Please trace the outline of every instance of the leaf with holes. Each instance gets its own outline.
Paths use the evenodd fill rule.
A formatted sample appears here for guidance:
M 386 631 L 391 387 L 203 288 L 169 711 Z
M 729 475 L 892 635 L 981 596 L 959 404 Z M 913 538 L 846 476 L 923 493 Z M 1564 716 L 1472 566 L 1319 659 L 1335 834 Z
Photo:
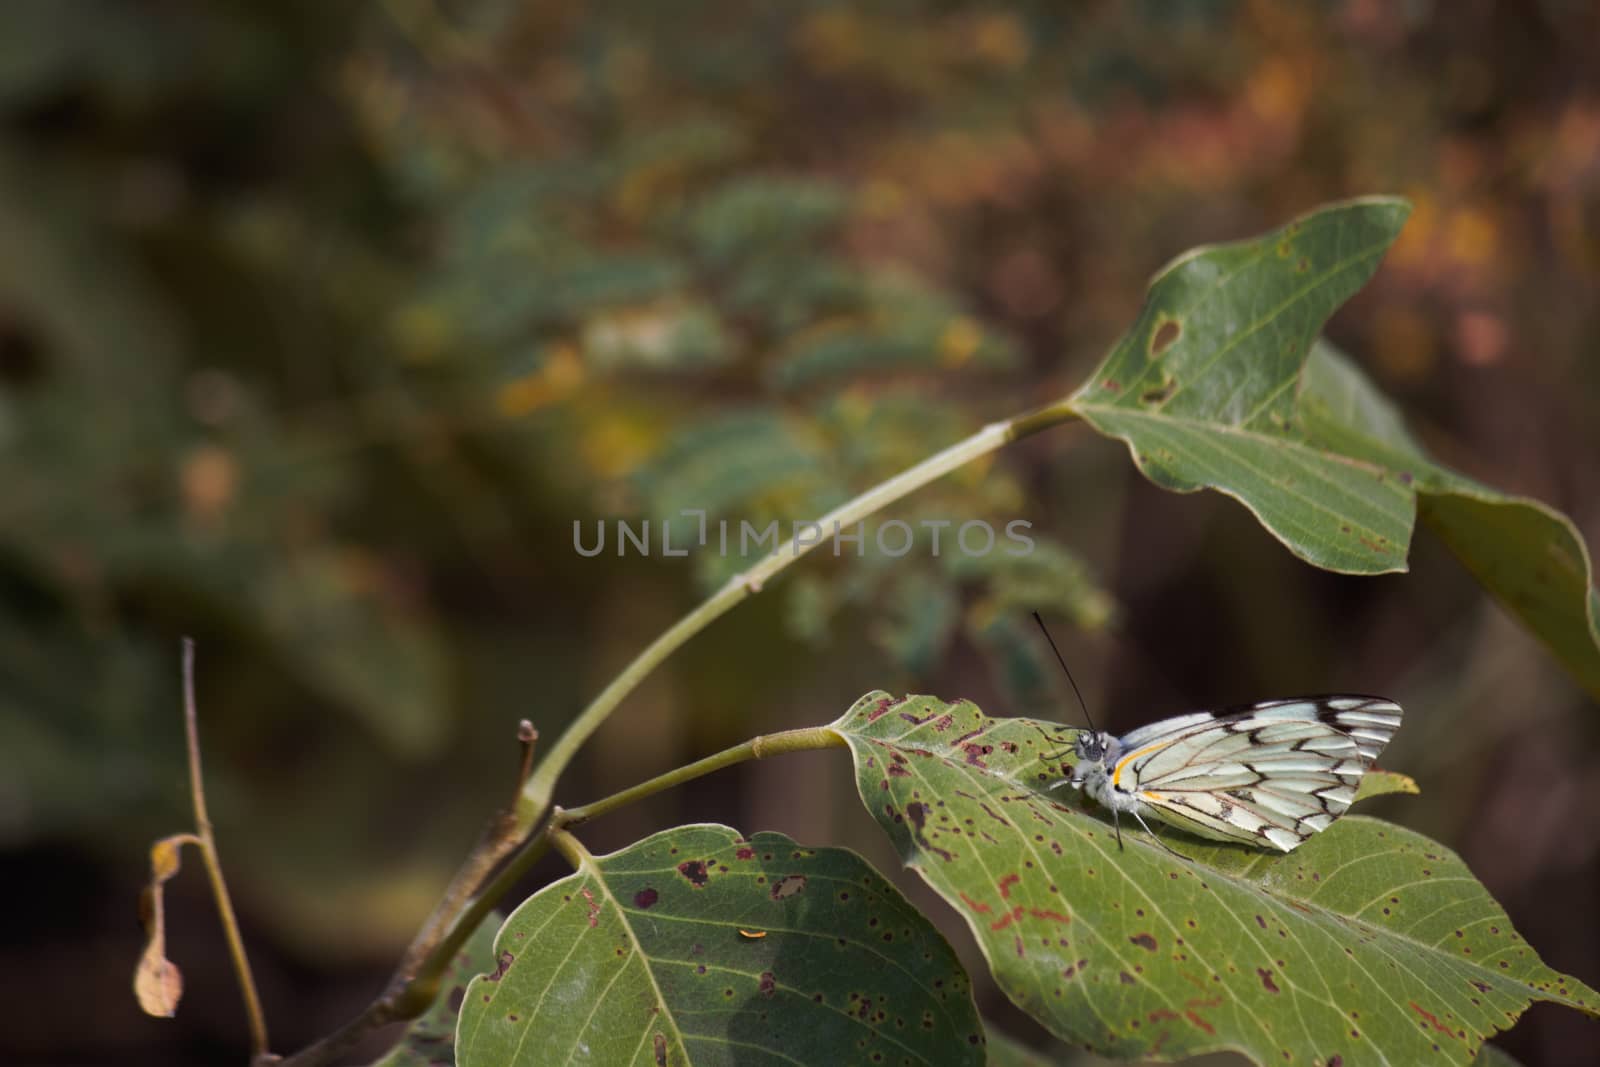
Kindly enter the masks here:
M 1256 240 L 1197 249 L 1179 258 L 1154 278 L 1138 320 L 1071 400 L 1072 407 L 1100 432 L 1125 440 L 1140 470 L 1159 486 L 1184 493 L 1210 487 L 1237 498 L 1296 555 L 1319 567 L 1356 574 L 1404 570 L 1415 511 L 1414 495 L 1381 466 L 1307 438 L 1297 418 L 1295 388 L 1309 349 L 1326 319 L 1370 277 L 1410 211 L 1404 200 L 1367 197 L 1325 207 Z
M 747 840 L 729 827 L 697 824 L 664 831 L 606 857 L 583 857 L 579 871 L 532 896 L 513 913 L 495 938 L 496 969 L 468 986 L 457 1035 L 459 1062 L 466 1067 L 511 1067 L 573 1062 L 674 1065 L 747 1063 L 982 1064 L 985 1046 L 968 979 L 948 943 L 881 875 L 848 850 L 804 848 L 779 833 L 760 833 Z
M 467 984 L 477 975 L 494 970 L 495 964 L 494 937 L 502 919 L 497 912 L 486 917 L 464 944 L 442 976 L 439 992 L 426 1012 L 407 1025 L 398 1043 L 383 1057 L 373 1062 L 372 1067 L 448 1067 L 456 1063 L 454 1047 L 456 1027 Z
M 1387 467 L 1417 494 L 1423 522 L 1445 543 L 1474 577 L 1528 627 L 1589 693 L 1600 699 L 1600 598 L 1593 586 L 1593 574 L 1586 543 L 1569 518 L 1538 501 L 1504 494 L 1434 463 L 1411 437 L 1399 412 L 1348 358 L 1324 341 L 1314 348 L 1302 376 L 1298 406 L 1308 435 L 1328 446 Z
M 1235 1048 L 1261 1063 L 1354 1064 L 1470 1063 L 1486 1036 L 1510 1025 L 1533 1000 L 1552 1001 L 1595 1014 L 1600 998 L 1591 988 L 1547 968 L 1514 931 L 1504 912 L 1452 852 L 1422 836 L 1369 818 L 1347 815 L 1287 855 L 1210 842 L 1168 830 L 1165 839 L 1190 859 L 1179 859 L 1125 824 L 1122 851 L 1103 812 L 1085 810 L 1076 794 L 1059 799 L 1041 790 L 1061 774 L 1040 755 L 1061 746 L 1060 726 L 1021 719 L 988 719 L 974 704 L 871 693 L 833 725 L 852 748 L 862 800 L 912 868 L 958 910 L 976 936 L 997 982 L 1012 1000 L 1059 1037 L 1119 1058 L 1175 1057 Z M 1404 790 L 1403 775 L 1386 783 Z

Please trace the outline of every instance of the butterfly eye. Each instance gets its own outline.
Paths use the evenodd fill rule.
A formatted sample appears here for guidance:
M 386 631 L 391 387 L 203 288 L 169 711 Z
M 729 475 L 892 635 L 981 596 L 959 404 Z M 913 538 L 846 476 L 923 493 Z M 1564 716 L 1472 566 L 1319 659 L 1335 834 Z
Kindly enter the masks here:
M 1104 754 L 1104 747 L 1100 734 L 1086 731 L 1079 734 L 1075 742 L 1075 751 L 1079 760 L 1100 760 Z

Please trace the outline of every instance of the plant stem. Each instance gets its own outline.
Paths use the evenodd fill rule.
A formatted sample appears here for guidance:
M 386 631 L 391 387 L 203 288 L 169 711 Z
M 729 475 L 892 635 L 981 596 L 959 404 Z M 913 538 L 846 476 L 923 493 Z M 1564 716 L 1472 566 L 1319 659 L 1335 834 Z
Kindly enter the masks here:
M 726 767 L 750 760 L 792 752 L 845 746 L 845 739 L 829 726 L 798 729 L 759 736 L 586 805 L 569 809 L 558 809 L 550 824 L 554 828 L 578 825 L 655 794 Z
M 555 784 L 582 744 L 594 733 L 614 709 L 651 671 L 693 636 L 764 586 L 769 580 L 822 542 L 823 536 L 860 521 L 948 473 L 1015 440 L 1077 417 L 1064 400 L 1014 418 L 989 424 L 977 432 L 854 498 L 815 522 L 822 535 L 808 541 L 792 537 L 744 573 L 734 576 L 722 588 L 653 641 L 578 715 L 548 751 L 523 790 L 528 807 L 541 813 L 549 807 Z
M 554 829 L 549 832 L 551 844 L 575 870 L 580 872 L 592 865 L 593 857 L 576 837 L 564 829 Z
M 395 1019 L 414 1016 L 427 1008 L 454 953 L 504 894 L 551 846 L 550 834 L 563 816 L 590 818 L 625 802 L 613 797 L 576 810 L 549 815 L 555 785 L 582 745 L 637 686 L 677 649 L 819 544 L 827 534 L 862 520 L 946 474 L 1009 443 L 1079 417 L 1065 398 L 985 428 L 864 492 L 816 521 L 816 540 L 793 537 L 723 587 L 655 639 L 584 708 L 549 749 L 525 783 L 513 809 L 498 818 L 452 880 L 450 887 L 412 942 L 383 995 L 353 1021 L 283 1062 L 285 1067 L 314 1067 L 328 1062 L 367 1032 Z M 832 731 L 823 728 L 805 744 L 797 736 L 813 733 L 804 730 L 755 739 L 630 789 L 632 800 L 730 764 L 776 752 L 841 744 Z M 483 880 L 512 851 L 514 856 L 486 884 Z
M 252 1063 L 267 1058 L 269 1046 L 266 1023 L 238 924 L 222 871 L 205 797 L 198 732 L 198 718 L 194 679 L 194 641 L 186 636 L 182 642 L 182 676 L 191 795 L 197 830 L 195 842 L 199 848 L 218 910 L 232 963 L 239 981 L 250 1032 Z

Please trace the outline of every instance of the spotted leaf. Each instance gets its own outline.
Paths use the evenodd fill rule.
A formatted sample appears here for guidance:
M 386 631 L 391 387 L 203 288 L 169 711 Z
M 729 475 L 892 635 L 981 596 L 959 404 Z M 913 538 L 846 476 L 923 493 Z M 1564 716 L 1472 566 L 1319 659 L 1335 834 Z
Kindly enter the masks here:
M 1600 994 L 1546 967 L 1456 855 L 1425 837 L 1370 818 L 1347 815 L 1288 854 L 1212 842 L 1168 830 L 1163 839 L 1188 858 L 1178 858 L 1126 823 L 1121 851 L 1105 812 L 1085 810 L 1079 797 L 1044 792 L 1061 770 L 1044 762 L 1071 736 L 1060 726 L 1021 719 L 990 719 L 970 703 L 871 693 L 833 725 L 853 750 L 861 799 L 912 868 L 962 914 L 1004 993 L 1058 1037 L 1118 1058 L 1176 1058 L 1221 1049 L 1241 1050 L 1261 1064 L 1470 1063 L 1487 1036 L 1511 1025 L 1530 1002 L 1545 999 L 1595 1014 Z M 1407 786 L 1398 774 L 1373 785 Z
M 579 871 L 530 897 L 508 919 L 495 939 L 495 969 L 468 986 L 457 1033 L 458 1060 L 465 1067 L 513 1067 L 575 1062 L 651 1065 L 846 1063 L 898 1065 L 983 1063 L 984 1042 L 968 979 L 948 943 L 882 876 L 848 850 L 804 848 L 779 833 L 760 833 L 747 840 L 723 825 L 696 825 L 667 830 L 605 857 L 584 857 Z

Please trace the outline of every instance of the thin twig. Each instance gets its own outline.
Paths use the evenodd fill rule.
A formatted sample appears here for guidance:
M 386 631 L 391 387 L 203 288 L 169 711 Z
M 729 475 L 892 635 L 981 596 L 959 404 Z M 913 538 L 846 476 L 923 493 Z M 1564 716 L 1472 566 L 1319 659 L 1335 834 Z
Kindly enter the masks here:
M 192 638 L 184 637 L 182 641 L 182 678 L 192 802 L 196 823 L 198 844 L 217 906 L 232 963 L 239 982 L 250 1031 L 252 1063 L 268 1062 L 270 1057 L 266 1021 L 235 914 L 222 871 L 205 797 L 198 730 L 198 717 L 194 678 L 195 647 Z

